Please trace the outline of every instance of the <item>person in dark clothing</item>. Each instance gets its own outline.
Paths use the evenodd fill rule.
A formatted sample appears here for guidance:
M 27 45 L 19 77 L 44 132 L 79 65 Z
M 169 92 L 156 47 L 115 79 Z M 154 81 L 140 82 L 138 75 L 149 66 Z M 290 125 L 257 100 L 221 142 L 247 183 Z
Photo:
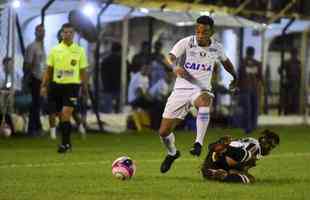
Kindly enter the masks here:
M 40 119 L 41 104 L 42 100 L 40 96 L 40 89 L 41 81 L 45 67 L 46 54 L 44 48 L 44 42 L 43 42 L 45 34 L 44 26 L 41 24 L 36 26 L 35 31 L 35 41 L 30 44 L 27 48 L 25 54 L 24 63 L 24 67 L 25 75 L 29 81 L 30 87 L 31 88 L 32 102 L 29 114 L 28 134 L 34 136 L 40 135 L 42 127 Z
M 291 57 L 290 59 L 285 61 L 283 67 L 279 69 L 279 73 L 284 75 L 284 82 L 282 90 L 284 94 L 284 105 L 282 105 L 284 109 L 284 113 L 285 115 L 290 114 L 299 114 L 299 108 L 300 92 L 301 70 L 301 64 L 298 58 L 298 51 L 296 48 L 292 49 L 290 53 Z
M 169 66 L 163 53 L 162 52 L 163 45 L 161 41 L 156 41 L 154 45 L 154 52 L 152 52 L 151 57 L 151 63 L 150 68 L 151 66 L 150 81 L 150 85 L 151 87 L 154 85 L 161 79 L 167 75 L 167 72 L 172 72 L 172 68 Z
M 142 67 L 146 65 L 149 65 L 151 61 L 150 45 L 149 42 L 145 41 L 143 42 L 142 42 L 140 51 L 138 52 L 140 53 L 135 54 L 132 60 L 132 62 L 130 70 L 131 72 L 135 73 L 141 70 Z
M 1 70 L 3 76 L 0 77 L 0 130 L 6 126 L 7 124 L 11 131 L 11 135 L 15 135 L 15 129 L 11 114 L 13 110 L 13 97 L 14 93 L 18 90 L 20 90 L 17 83 L 18 79 L 21 79 L 21 75 L 17 71 L 13 72 L 13 59 L 10 57 L 5 57 L 2 62 L 3 66 L 3 70 Z M 14 87 L 12 91 L 12 86 Z M 13 76 L 13 81 L 12 79 Z
M 240 94 L 240 105 L 242 109 L 243 115 L 242 113 L 241 126 L 246 133 L 251 133 L 257 126 L 259 107 L 259 96 L 260 88 L 262 84 L 262 70 L 261 63 L 254 59 L 255 50 L 252 46 L 248 46 L 246 50 L 246 57 L 242 61 L 241 65 L 239 69 L 239 77 L 240 81 L 239 84 Z
M 112 44 L 111 51 L 110 55 L 109 55 L 102 61 L 101 66 L 101 76 L 104 92 L 106 96 L 106 104 L 107 112 L 113 112 L 111 111 L 119 112 L 120 91 L 121 83 L 121 61 L 122 63 L 121 51 L 122 47 L 120 46 L 122 45 L 117 42 L 113 42 Z

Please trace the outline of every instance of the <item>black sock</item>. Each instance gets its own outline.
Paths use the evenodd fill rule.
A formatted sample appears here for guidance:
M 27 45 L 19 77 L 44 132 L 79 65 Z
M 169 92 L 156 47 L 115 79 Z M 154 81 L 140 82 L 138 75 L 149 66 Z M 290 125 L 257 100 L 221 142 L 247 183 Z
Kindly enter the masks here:
M 70 134 L 71 136 L 71 123 L 67 121 L 63 122 L 60 123 L 60 128 L 62 135 L 62 144 L 65 145 L 69 145 L 67 144 L 71 145 L 71 139 Z

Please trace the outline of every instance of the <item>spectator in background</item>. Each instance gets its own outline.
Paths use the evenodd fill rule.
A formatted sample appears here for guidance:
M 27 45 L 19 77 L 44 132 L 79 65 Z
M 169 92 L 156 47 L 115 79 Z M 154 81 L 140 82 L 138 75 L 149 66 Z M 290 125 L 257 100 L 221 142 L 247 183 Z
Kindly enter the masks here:
M 44 28 L 42 24 L 36 26 L 35 31 L 35 41 L 28 45 L 25 55 L 24 62 L 24 68 L 25 76 L 27 76 L 31 90 L 32 99 L 32 103 L 30 108 L 29 117 L 28 134 L 34 136 L 40 135 L 42 127 L 40 120 L 41 101 L 40 92 L 41 79 L 43 75 L 43 72 L 45 67 L 46 53 L 45 54 L 43 39 L 44 41 L 45 32 Z
M 171 71 L 172 72 L 165 73 L 162 78 L 157 81 L 154 85 L 150 87 L 149 92 L 150 95 L 152 99 L 152 106 L 150 107 L 151 123 L 151 128 L 155 130 L 158 130 L 160 126 L 161 118 L 163 111 L 164 111 L 165 103 L 167 99 L 173 88 L 173 83 L 175 79 L 174 73 Z
M 149 86 L 149 75 L 150 71 L 148 66 L 144 65 L 141 69 L 141 70 L 134 74 L 133 75 L 130 81 L 128 89 L 128 102 L 133 108 L 137 108 L 148 109 L 151 105 L 151 98 L 148 92 Z
M 161 79 L 166 76 L 166 75 L 168 71 L 172 71 L 171 67 L 166 63 L 166 60 L 164 55 L 162 52 L 162 45 L 161 41 L 156 41 L 154 45 L 154 51 L 151 55 L 151 70 L 150 83 L 151 87 L 155 84 Z
M 0 75 L 0 125 L 4 125 L 2 124 L 3 116 L 4 118 L 5 122 L 10 128 L 13 135 L 15 134 L 15 130 L 13 121 L 11 115 L 10 115 L 13 110 L 13 98 L 12 96 L 21 91 L 21 84 L 23 76 L 23 75 L 22 71 L 18 70 L 17 69 L 13 71 L 13 62 L 12 58 L 8 57 L 5 57 L 2 62 L 3 66 L 3 69 Z M 12 81 L 12 77 L 14 78 Z M 14 87 L 13 89 L 12 91 L 12 87 Z
M 285 81 L 284 83 L 284 87 L 285 87 L 283 91 L 285 93 L 284 98 L 285 105 L 284 106 L 284 113 L 285 115 L 290 114 L 299 114 L 299 107 L 300 93 L 301 71 L 301 64 L 298 58 L 298 50 L 294 47 L 290 52 L 290 59 L 285 61 L 283 67 L 279 69 L 279 73 L 283 73 Z
M 112 45 L 111 49 L 111 53 L 102 61 L 101 66 L 101 78 L 103 86 L 103 89 L 106 97 L 106 101 L 105 106 L 108 113 L 114 111 L 118 113 L 119 111 L 120 94 L 121 80 L 121 64 L 122 60 L 121 51 L 122 48 L 120 43 L 116 42 L 113 42 Z
M 255 51 L 254 47 L 248 46 L 246 49 L 246 57 L 242 60 L 241 65 L 239 69 L 240 103 L 241 108 L 243 113 L 241 116 L 242 117 L 241 122 L 241 126 L 246 133 L 250 133 L 257 128 L 257 123 L 259 111 L 259 92 L 262 85 L 262 70 L 261 63 L 254 59 Z
M 141 47 L 140 52 L 133 56 L 132 63 L 130 71 L 134 73 L 135 73 L 141 70 L 142 67 L 146 65 L 149 65 L 151 61 L 150 46 L 149 42 L 145 41 L 141 43 Z

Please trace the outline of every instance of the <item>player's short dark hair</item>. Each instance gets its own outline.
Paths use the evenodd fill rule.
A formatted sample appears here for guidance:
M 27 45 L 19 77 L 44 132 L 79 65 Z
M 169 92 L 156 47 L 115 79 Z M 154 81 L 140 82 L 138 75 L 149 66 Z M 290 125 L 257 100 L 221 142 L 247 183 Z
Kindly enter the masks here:
M 253 46 L 248 46 L 246 49 L 246 55 L 251 56 L 253 56 L 255 52 L 255 50 Z
M 215 26 L 214 25 L 214 21 L 211 17 L 204 15 L 200 16 L 196 21 L 196 23 L 200 24 L 209 25 L 211 27 Z
M 37 26 L 36 24 L 35 31 L 36 31 L 40 28 L 44 28 L 43 24 L 38 24 Z
M 262 134 L 264 136 L 261 136 L 265 138 L 267 142 L 274 142 L 275 145 L 278 145 L 280 142 L 280 137 L 274 132 L 267 129 L 263 131 Z
M 62 31 L 64 28 L 73 28 L 74 29 L 73 25 L 70 23 L 64 23 L 61 28 Z

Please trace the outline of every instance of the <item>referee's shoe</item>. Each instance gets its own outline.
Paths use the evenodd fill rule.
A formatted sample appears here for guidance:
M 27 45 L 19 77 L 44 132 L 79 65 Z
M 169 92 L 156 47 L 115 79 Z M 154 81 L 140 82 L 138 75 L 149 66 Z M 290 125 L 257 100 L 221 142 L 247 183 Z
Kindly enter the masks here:
M 72 145 L 70 144 L 63 144 L 59 145 L 57 152 L 60 153 L 65 153 L 69 151 L 70 153 L 72 150 Z

